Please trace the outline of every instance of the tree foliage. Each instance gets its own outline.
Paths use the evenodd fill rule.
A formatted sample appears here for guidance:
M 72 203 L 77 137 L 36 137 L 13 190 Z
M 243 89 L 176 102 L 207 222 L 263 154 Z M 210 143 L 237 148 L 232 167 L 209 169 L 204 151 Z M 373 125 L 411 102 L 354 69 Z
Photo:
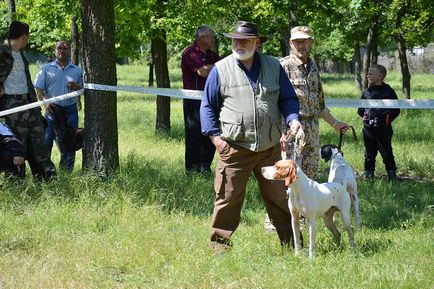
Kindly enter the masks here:
M 36 48 L 40 51 L 48 56 L 52 55 L 54 50 L 54 43 L 60 39 L 70 40 L 70 25 L 71 13 L 79 15 L 78 11 L 79 7 L 74 0 L 16 0 L 16 19 L 29 23 L 31 32 L 31 37 L 30 42 L 32 47 Z

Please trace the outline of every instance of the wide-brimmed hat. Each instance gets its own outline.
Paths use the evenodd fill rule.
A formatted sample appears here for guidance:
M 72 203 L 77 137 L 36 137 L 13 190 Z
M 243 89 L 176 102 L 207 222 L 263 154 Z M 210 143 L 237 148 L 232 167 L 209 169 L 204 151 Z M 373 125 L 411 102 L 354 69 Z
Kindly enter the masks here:
M 307 26 L 297 26 L 291 29 L 291 36 L 290 40 L 303 39 L 313 39 L 312 34 L 312 30 Z
M 266 41 L 266 37 L 265 37 L 265 41 L 262 41 L 264 37 L 264 36 L 260 36 L 258 33 L 257 25 L 255 23 L 244 21 L 238 21 L 232 33 L 223 33 L 226 37 L 230 38 L 239 39 L 248 39 L 260 37 L 261 41 L 264 42 Z

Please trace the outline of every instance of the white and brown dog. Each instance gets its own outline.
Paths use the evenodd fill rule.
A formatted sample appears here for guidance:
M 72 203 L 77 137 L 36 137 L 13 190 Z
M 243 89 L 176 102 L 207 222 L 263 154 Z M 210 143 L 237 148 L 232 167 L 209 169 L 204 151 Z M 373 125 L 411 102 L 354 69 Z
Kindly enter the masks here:
M 275 163 L 275 165 L 261 168 L 262 174 L 266 179 L 273 180 L 284 180 L 287 187 L 289 209 L 291 213 L 291 217 L 295 246 L 295 254 L 298 255 L 301 249 L 300 236 L 300 228 L 299 224 L 301 214 L 309 220 L 309 257 L 314 258 L 316 231 L 316 218 L 323 216 L 324 224 L 332 233 L 337 244 L 339 244 L 341 235 L 337 229 L 333 219 L 335 212 L 340 210 L 343 223 L 349 237 L 349 242 L 352 247 L 355 247 L 354 236 L 351 228 L 350 213 L 351 202 L 349 194 L 341 184 L 332 182 L 320 184 L 308 178 L 294 161 L 290 160 L 282 160 Z
M 345 160 L 343 156 L 338 147 L 332 144 L 323 145 L 320 151 L 321 157 L 325 162 L 331 161 L 331 164 L 328 178 L 328 182 L 336 182 L 342 184 L 346 189 L 350 195 L 352 204 L 354 208 L 355 212 L 355 225 L 358 230 L 360 227 L 360 222 L 359 203 L 357 191 L 357 184 L 356 177 L 354 171 L 351 167 Z

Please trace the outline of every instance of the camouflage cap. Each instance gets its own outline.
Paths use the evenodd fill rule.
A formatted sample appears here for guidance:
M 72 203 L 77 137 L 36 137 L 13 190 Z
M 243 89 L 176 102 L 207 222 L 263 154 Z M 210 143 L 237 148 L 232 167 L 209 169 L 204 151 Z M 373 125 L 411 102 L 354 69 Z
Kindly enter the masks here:
M 291 36 L 290 40 L 301 39 L 313 39 L 312 34 L 312 30 L 307 26 L 297 26 L 291 29 Z

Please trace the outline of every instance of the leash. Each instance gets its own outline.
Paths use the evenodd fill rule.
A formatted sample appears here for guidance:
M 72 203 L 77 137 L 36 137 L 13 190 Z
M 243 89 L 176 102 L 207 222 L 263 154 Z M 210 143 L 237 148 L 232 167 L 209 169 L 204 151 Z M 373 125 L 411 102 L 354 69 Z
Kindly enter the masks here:
M 340 133 L 338 146 L 338 150 L 341 151 L 341 148 L 343 139 L 343 135 L 344 135 L 343 131 L 341 128 Z M 354 127 L 350 125 L 351 126 L 347 126 L 352 130 L 353 137 L 355 141 L 356 140 L 357 142 L 357 138 L 356 133 Z
M 299 145 L 299 141 L 300 139 L 298 135 L 296 135 L 293 145 L 293 154 L 292 159 L 295 163 L 296 162 L 297 154 L 297 149 Z
M 290 159 L 296 162 L 296 160 L 298 152 L 301 152 L 300 147 L 302 147 L 305 145 L 304 140 L 304 132 L 302 131 L 296 134 L 295 137 L 288 131 L 288 132 L 285 137 L 285 140 L 288 146 L 289 144 L 293 145 L 291 158 L 288 158 L 287 153 L 287 152 L 291 152 L 290 151 L 289 147 L 287 150 L 281 152 L 282 154 L 282 160 L 286 160 Z

